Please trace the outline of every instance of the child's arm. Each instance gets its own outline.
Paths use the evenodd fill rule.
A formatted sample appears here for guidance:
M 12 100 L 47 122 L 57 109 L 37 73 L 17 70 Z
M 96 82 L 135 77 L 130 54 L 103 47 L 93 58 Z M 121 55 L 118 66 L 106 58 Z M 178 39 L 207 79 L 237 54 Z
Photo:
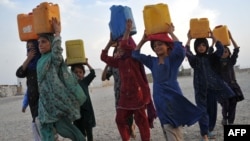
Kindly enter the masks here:
M 208 50 L 208 54 L 212 54 L 214 52 L 214 48 L 213 48 L 215 43 L 213 39 L 212 44 L 213 45 L 209 46 Z
M 108 52 L 111 46 L 115 43 L 116 43 L 116 42 L 112 40 L 112 33 L 110 33 L 110 38 L 104 49 L 102 51 L 100 57 L 101 60 L 106 63 L 110 66 L 116 67 L 116 68 L 118 67 L 118 63 L 117 59 L 116 59 L 112 56 L 113 57 L 109 56 L 108 57 Z
M 86 62 L 83 64 L 86 65 L 89 69 L 90 70 L 94 69 L 92 67 L 88 62 L 88 58 L 86 58 Z
M 27 69 L 28 65 L 33 58 L 35 57 L 36 53 L 37 52 L 33 49 L 31 50 L 27 53 L 27 57 L 23 63 L 22 65 L 22 69 L 25 70 Z
M 52 18 L 52 23 L 51 23 L 53 28 L 54 34 L 54 38 L 51 45 L 52 61 L 52 62 L 55 66 L 59 68 L 59 66 L 60 66 L 63 61 L 64 63 L 63 54 L 62 56 L 63 48 L 61 46 L 61 39 L 60 35 L 61 29 L 61 25 L 59 21 L 55 18 Z
M 185 47 L 190 47 L 190 43 L 192 39 L 190 32 L 190 29 L 187 34 L 187 39 L 188 37 Z
M 110 47 L 116 42 L 112 40 L 112 33 L 110 33 L 110 38 L 104 49 L 104 50 L 108 51 L 110 48 Z
M 239 47 L 233 38 L 231 33 L 232 32 L 228 31 L 230 40 L 231 40 L 234 47 L 233 53 L 230 58 L 232 59 L 230 59 L 232 64 L 235 65 L 237 61 L 239 50 L 240 47 Z
M 106 65 L 102 73 L 102 75 L 101 80 L 104 81 L 107 79 L 108 80 L 110 79 L 107 77 L 108 69 L 109 68 L 108 65 Z
M 61 28 L 61 23 L 59 21 L 58 22 L 56 18 L 52 18 L 52 24 L 55 36 L 55 37 L 60 36 Z
M 174 42 L 176 41 L 180 41 L 179 40 L 175 34 L 174 33 L 175 28 L 173 24 L 172 23 L 168 26 L 168 30 L 167 30 L 169 34 Z
M 123 36 L 122 40 L 128 40 L 129 38 L 132 27 L 132 20 L 130 19 L 129 18 L 126 22 L 126 27 L 125 32 Z
M 140 50 L 142 46 L 143 46 L 146 41 L 147 43 L 147 37 L 145 31 L 143 35 L 143 36 L 139 43 L 136 47 L 135 50 Z
M 23 98 L 22 110 L 23 114 L 25 112 L 28 105 L 28 91 L 27 89 Z
M 188 61 L 191 67 L 193 68 L 197 67 L 195 65 L 195 58 L 196 58 L 194 54 L 192 52 L 190 48 L 190 43 L 192 39 L 190 32 L 190 29 L 187 34 L 187 38 L 188 38 L 185 46 L 186 50 L 186 56 L 188 59 Z
M 211 32 L 211 28 L 209 32 L 210 34 L 210 38 L 212 38 L 212 45 L 216 44 L 217 40 L 218 41 L 215 36 L 214 37 L 212 30 Z
M 86 65 L 89 69 L 89 74 L 85 77 L 84 78 L 85 83 L 88 85 L 90 85 L 90 84 L 96 76 L 95 71 L 92 67 L 88 62 L 88 60 L 86 57 L 86 62 L 83 64 Z
M 233 38 L 232 35 L 230 31 L 228 31 L 229 35 L 229 37 L 234 47 L 235 48 L 239 48 L 239 47 Z

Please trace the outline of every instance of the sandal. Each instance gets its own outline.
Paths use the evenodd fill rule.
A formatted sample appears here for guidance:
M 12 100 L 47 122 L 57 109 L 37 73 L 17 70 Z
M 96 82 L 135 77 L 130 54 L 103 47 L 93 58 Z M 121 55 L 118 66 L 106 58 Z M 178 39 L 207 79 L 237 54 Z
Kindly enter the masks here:
M 216 134 L 215 136 L 214 131 L 213 133 L 212 131 L 208 133 L 208 138 L 211 139 L 216 139 Z

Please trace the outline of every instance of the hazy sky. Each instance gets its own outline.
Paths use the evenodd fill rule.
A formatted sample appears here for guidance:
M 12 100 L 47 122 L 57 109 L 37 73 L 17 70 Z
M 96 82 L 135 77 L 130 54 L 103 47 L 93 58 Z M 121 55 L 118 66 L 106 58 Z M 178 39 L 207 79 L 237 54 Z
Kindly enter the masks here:
M 62 27 L 62 46 L 65 50 L 65 40 L 82 39 L 84 43 L 86 57 L 89 58 L 89 63 L 95 68 L 104 69 L 105 63 L 100 60 L 100 54 L 109 39 L 109 28 L 108 24 L 110 20 L 110 7 L 113 5 L 118 5 L 129 6 L 132 10 L 136 26 L 137 32 L 138 33 L 133 36 L 137 44 L 142 36 L 144 30 L 143 11 L 144 6 L 153 4 L 162 3 L 168 4 L 172 21 L 175 26 L 175 33 L 183 43 L 185 45 L 187 39 L 186 35 L 189 29 L 189 24 L 190 18 L 200 18 L 205 17 L 209 19 L 211 30 L 217 25 L 227 25 L 237 43 L 241 47 L 237 64 L 242 68 L 250 67 L 250 62 L 249 58 L 250 52 L 250 19 L 248 14 L 250 13 L 250 1 L 246 0 L 181 0 L 52 0 L 48 2 L 59 4 Z M 17 78 L 15 74 L 18 67 L 22 64 L 26 57 L 26 43 L 20 41 L 18 33 L 17 22 L 17 15 L 21 13 L 28 14 L 34 8 L 42 2 L 42 0 L 0 0 L 0 16 L 1 20 L 0 25 L 0 43 L 1 41 L 0 50 L 0 64 L 1 68 L 0 79 L 0 85 L 8 85 L 17 84 Z M 142 50 L 143 53 L 154 55 L 148 43 Z M 185 59 L 182 66 L 186 67 L 190 67 Z M 230 46 L 231 50 L 234 46 Z

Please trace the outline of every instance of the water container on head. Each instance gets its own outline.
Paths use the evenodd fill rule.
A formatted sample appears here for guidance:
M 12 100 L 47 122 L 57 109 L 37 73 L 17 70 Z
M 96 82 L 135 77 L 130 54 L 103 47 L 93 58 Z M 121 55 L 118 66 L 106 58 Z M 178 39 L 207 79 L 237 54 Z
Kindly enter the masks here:
M 159 33 L 165 33 L 167 32 L 167 28 L 170 23 L 171 25 L 171 18 L 169 10 L 167 4 L 159 3 L 160 4 L 148 5 L 144 6 L 143 13 L 144 22 L 145 30 L 147 31 L 145 31 L 147 35 Z
M 116 40 L 122 37 L 126 29 L 126 21 L 129 19 L 133 20 L 132 21 L 132 29 L 130 33 L 131 36 L 137 33 L 135 24 L 131 8 L 127 6 L 118 5 L 114 5 L 110 7 L 111 13 L 110 21 L 109 24 L 109 28 L 112 35 L 112 40 Z
M 36 33 L 34 29 L 34 23 L 33 14 L 31 13 L 27 14 L 18 14 L 17 16 L 17 20 L 19 35 L 19 37 L 21 41 L 26 41 L 36 39 L 38 39 L 38 35 Z
M 79 39 L 75 39 L 77 40 L 69 40 L 65 41 L 66 49 L 66 63 L 67 65 L 80 64 L 86 63 L 86 60 L 84 48 L 84 44 L 83 40 Z
M 209 21 L 208 18 L 194 18 L 190 19 L 190 34 L 192 38 L 208 38 L 209 36 L 210 29 L 209 25 Z
M 225 46 L 229 46 L 231 44 L 229 36 L 228 29 L 226 25 L 220 25 L 216 26 L 213 30 L 213 34 L 216 39 L 220 41 L 221 41 L 221 43 Z
M 60 23 L 60 13 L 58 4 L 55 4 L 47 2 L 43 2 L 35 8 L 33 10 L 34 17 L 35 31 L 37 34 L 44 33 L 54 33 L 53 28 L 51 22 L 51 21 L 53 17 L 57 19 Z

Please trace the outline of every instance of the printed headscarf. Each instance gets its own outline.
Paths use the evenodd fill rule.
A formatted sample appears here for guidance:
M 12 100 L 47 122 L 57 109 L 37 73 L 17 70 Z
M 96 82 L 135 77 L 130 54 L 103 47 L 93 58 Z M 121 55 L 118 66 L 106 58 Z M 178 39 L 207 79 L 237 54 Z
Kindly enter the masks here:
M 39 39 L 41 37 L 46 38 L 52 45 L 52 43 L 54 39 L 54 35 L 51 33 L 41 33 L 43 34 L 39 34 Z

